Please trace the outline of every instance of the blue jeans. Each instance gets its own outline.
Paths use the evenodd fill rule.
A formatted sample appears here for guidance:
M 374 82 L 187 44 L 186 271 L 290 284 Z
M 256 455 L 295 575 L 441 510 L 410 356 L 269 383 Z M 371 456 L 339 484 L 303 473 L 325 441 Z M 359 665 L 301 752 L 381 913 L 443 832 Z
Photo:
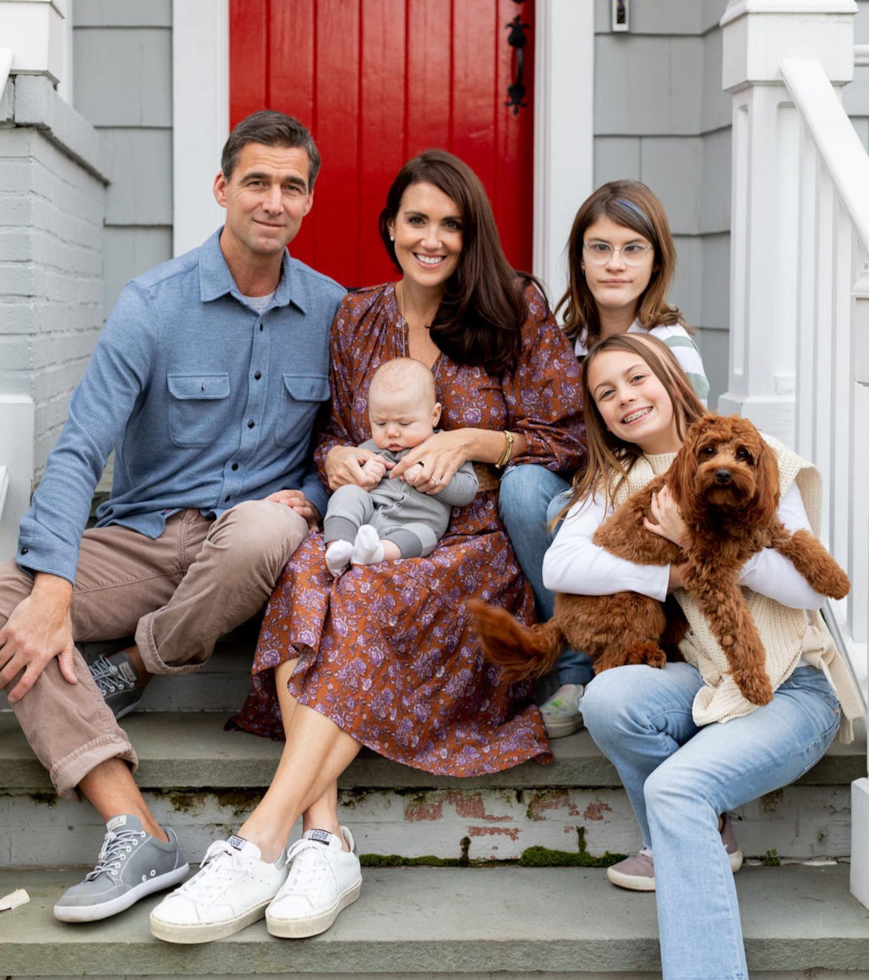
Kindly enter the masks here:
M 558 474 L 534 464 L 512 466 L 502 477 L 499 498 L 499 511 L 523 572 L 532 586 L 540 619 L 546 621 L 552 617 L 554 608 L 554 594 L 543 587 L 542 574 L 543 557 L 552 540 L 547 522 L 558 513 L 566 501 L 558 496 L 570 489 L 570 483 Z M 558 683 L 588 684 L 593 676 L 590 659 L 586 653 L 565 649 L 557 665 Z
M 824 755 L 839 725 L 839 705 L 821 670 L 801 666 L 778 689 L 772 702 L 743 717 L 698 728 L 692 719 L 692 702 L 703 684 L 698 671 L 686 663 L 668 663 L 662 671 L 645 665 L 624 666 L 600 673 L 586 690 L 582 702 L 583 718 L 592 738 L 617 768 L 642 831 L 644 844 L 653 849 L 663 980 L 745 980 L 747 974 L 735 884 L 718 830 L 719 815 L 796 780 Z

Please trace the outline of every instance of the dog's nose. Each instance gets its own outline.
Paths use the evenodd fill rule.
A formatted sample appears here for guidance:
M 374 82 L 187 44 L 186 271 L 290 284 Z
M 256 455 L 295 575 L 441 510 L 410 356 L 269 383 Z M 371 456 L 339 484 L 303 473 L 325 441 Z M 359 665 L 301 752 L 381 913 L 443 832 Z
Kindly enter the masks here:
M 721 468 L 715 471 L 715 481 L 721 484 L 727 484 L 731 482 L 732 476 L 731 472 L 725 468 Z

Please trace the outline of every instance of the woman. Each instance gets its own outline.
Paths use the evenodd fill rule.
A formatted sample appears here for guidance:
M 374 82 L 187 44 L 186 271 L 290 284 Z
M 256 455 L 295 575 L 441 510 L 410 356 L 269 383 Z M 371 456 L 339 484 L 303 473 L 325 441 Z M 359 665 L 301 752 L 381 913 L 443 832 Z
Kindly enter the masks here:
M 656 336 L 669 346 L 688 375 L 699 399 L 705 400 L 709 389 L 700 355 L 691 338 L 678 308 L 670 305 L 667 299 L 676 267 L 676 253 L 664 209 L 650 189 L 640 182 L 623 180 L 604 184 L 583 203 L 576 215 L 567 246 L 569 262 L 569 286 L 557 309 L 564 309 L 564 329 L 581 361 L 591 346 L 600 339 L 626 333 Z M 570 486 L 562 474 L 531 466 L 508 471 L 503 481 L 499 507 L 522 569 L 533 586 L 541 620 L 552 617 L 554 596 L 544 588 L 541 577 L 542 558 L 550 542 L 547 526 L 564 502 L 552 500 Z M 582 725 L 578 702 L 592 675 L 587 655 L 567 650 L 558 663 L 558 689 L 541 706 L 548 735 L 553 738 L 571 734 Z
M 583 458 L 578 369 L 569 346 L 533 282 L 517 279 L 501 249 L 491 209 L 480 181 L 464 163 L 446 152 L 430 150 L 406 164 L 391 187 L 379 226 L 384 244 L 402 274 L 400 281 L 348 294 L 335 319 L 331 343 L 332 412 L 315 454 L 322 476 L 333 490 L 348 483 L 368 488 L 378 481 L 362 469 L 372 454 L 356 447 L 371 436 L 366 409 L 369 381 L 382 362 L 407 355 L 424 362 L 434 374 L 444 430 L 429 437 L 394 466 L 391 476 L 435 495 L 468 459 L 481 465 L 481 491 L 468 507 L 453 510 L 450 527 L 430 557 L 354 567 L 334 581 L 325 564 L 322 535 L 312 534 L 294 554 L 268 605 L 253 668 L 253 690 L 239 721 L 250 732 L 287 739 L 277 774 L 262 802 L 228 843 L 220 842 L 192 890 L 200 919 L 218 880 L 243 863 L 249 910 L 236 909 L 224 935 L 265 914 L 270 932 L 283 936 L 310 936 L 327 929 L 341 909 L 358 897 L 361 878 L 351 833 L 337 823 L 337 778 L 364 744 L 389 758 L 433 773 L 465 776 L 502 770 L 533 758 L 549 761 L 548 745 L 538 709 L 515 704 L 513 691 L 483 661 L 463 603 L 473 595 L 500 604 L 526 619 L 533 617 L 533 602 L 498 516 L 496 466 L 534 462 L 554 470 L 576 469 Z M 285 884 L 274 870 L 296 819 L 304 813 L 304 834 L 290 851 L 291 869 Z
M 747 978 L 736 894 L 731 872 L 742 862 L 726 820 L 726 812 L 794 780 L 819 760 L 840 728 L 840 700 L 844 710 L 839 739 L 851 740 L 850 719 L 863 713 L 858 694 L 820 618 L 802 610 L 818 610 L 823 602 L 786 558 L 767 548 L 744 565 L 741 582 L 757 623 L 776 622 L 774 645 L 761 629 L 767 652 L 767 670 L 776 693 L 772 702 L 759 708 L 728 691 L 728 708 L 710 721 L 711 694 L 731 685 L 721 669 L 718 645 L 705 645 L 702 614 L 683 590 L 675 592 L 693 630 L 680 646 L 687 662 L 667 663 L 663 671 L 637 664 L 602 672 L 588 687 L 582 702 L 585 722 L 595 742 L 616 766 L 642 831 L 644 848 L 636 855 L 608 869 L 611 882 L 635 890 L 656 890 L 664 978 Z M 622 335 L 595 344 L 582 366 L 589 464 L 572 494 L 572 505 L 544 562 L 543 578 L 548 589 L 579 594 L 610 594 L 629 589 L 660 599 L 682 585 L 679 568 L 634 565 L 595 547 L 591 538 L 601 522 L 633 492 L 670 466 L 690 423 L 700 417 L 704 409 L 670 351 L 655 339 Z M 780 517 L 791 531 L 801 527 L 816 531 L 820 510 L 820 476 L 815 468 L 775 441 L 767 439 L 776 453 L 781 477 Z M 686 528 L 671 497 L 659 493 L 647 528 L 679 544 Z

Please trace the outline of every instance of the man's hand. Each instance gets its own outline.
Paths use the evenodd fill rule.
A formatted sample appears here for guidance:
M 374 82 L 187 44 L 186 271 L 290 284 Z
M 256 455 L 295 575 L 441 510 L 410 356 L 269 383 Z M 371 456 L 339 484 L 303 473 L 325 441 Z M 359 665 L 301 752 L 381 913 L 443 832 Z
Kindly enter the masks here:
M 61 674 L 68 683 L 76 684 L 73 637 L 70 610 L 72 587 L 68 581 L 45 573 L 36 573 L 33 592 L 14 609 L 0 635 L 0 688 L 5 689 L 23 669 L 25 674 L 8 695 L 9 703 L 15 703 L 26 695 L 50 661 L 57 656 Z
M 302 491 L 286 489 L 274 492 L 264 499 L 287 506 L 303 517 L 312 530 L 318 527 L 321 520 L 321 516 L 317 508 L 305 496 Z

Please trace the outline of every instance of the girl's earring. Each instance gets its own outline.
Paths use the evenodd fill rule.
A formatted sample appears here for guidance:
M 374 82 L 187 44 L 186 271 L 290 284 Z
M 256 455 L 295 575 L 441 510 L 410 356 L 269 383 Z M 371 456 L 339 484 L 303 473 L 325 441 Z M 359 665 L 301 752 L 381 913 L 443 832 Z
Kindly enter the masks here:
M 391 242 L 395 242 L 395 238 L 394 234 L 390 234 L 390 236 L 389 237 Z

